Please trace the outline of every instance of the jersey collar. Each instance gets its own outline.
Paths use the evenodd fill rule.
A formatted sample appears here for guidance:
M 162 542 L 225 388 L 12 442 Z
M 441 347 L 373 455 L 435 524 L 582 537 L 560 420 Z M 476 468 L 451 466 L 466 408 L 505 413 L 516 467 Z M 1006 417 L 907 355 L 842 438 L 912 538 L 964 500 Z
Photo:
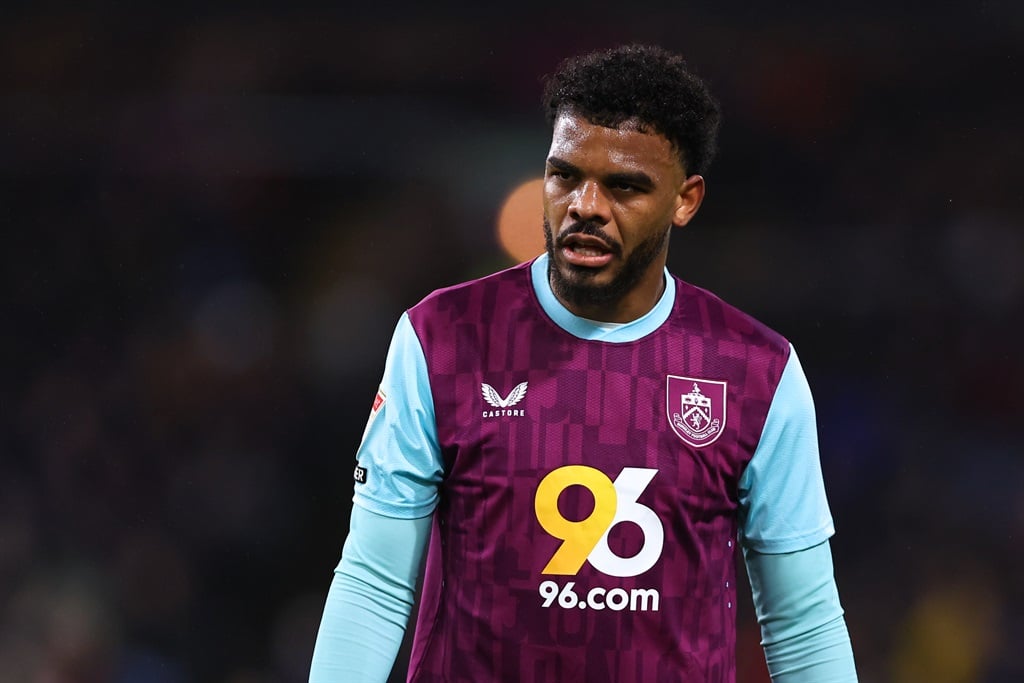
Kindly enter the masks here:
M 673 308 L 676 292 L 674 279 L 670 277 L 667 267 L 664 271 L 665 285 L 664 292 L 654 307 L 644 315 L 637 319 L 626 323 L 603 323 L 576 316 L 563 306 L 553 294 L 548 277 L 548 268 L 549 256 L 545 253 L 535 259 L 530 267 L 533 288 L 543 310 L 556 324 L 567 332 L 579 338 L 587 340 L 597 340 L 617 343 L 634 341 L 651 333 L 664 323 Z

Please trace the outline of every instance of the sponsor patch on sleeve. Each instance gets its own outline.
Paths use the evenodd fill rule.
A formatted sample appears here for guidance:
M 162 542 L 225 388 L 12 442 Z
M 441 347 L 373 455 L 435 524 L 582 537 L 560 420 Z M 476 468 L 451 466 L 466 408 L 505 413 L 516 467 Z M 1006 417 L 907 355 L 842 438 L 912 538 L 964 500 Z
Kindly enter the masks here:
M 367 469 L 357 464 L 354 471 L 354 478 L 355 482 L 361 484 L 365 484 L 367 480 L 367 476 L 368 472 Z
M 369 416 L 366 424 L 364 428 L 362 439 L 365 440 L 370 428 L 386 402 L 386 395 L 382 388 L 378 388 L 377 392 L 374 398 Z

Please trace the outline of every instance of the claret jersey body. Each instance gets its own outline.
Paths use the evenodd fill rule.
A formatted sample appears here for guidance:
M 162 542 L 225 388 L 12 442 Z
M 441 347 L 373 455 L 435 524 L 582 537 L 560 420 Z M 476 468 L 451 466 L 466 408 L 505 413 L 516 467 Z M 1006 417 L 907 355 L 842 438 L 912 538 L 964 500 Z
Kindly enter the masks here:
M 401 351 L 392 349 L 384 384 L 358 455 L 363 481 L 357 484 L 356 503 L 396 517 L 434 513 L 409 677 L 414 682 L 728 682 L 734 680 L 737 540 L 764 551 L 786 552 L 819 543 L 831 535 L 831 518 L 813 474 L 768 475 L 765 482 L 750 464 L 755 457 L 775 467 L 817 466 L 816 441 L 806 454 L 765 452 L 784 448 L 788 439 L 764 435 L 772 412 L 772 434 L 807 428 L 799 407 L 778 406 L 780 381 L 797 372 L 795 396 L 804 396 L 804 381 L 787 340 L 710 294 L 666 274 L 666 294 L 653 312 L 627 330 L 576 319 L 558 305 L 547 285 L 545 258 L 433 294 L 407 312 Z M 798 514 L 787 514 L 785 498 L 808 494 Z

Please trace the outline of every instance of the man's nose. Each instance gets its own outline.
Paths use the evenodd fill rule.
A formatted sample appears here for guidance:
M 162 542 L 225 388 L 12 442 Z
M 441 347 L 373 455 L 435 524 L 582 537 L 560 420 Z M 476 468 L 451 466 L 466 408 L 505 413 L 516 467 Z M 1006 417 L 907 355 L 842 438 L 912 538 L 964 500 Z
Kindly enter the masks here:
M 599 183 L 592 181 L 584 181 L 579 184 L 575 191 L 569 209 L 569 216 L 576 221 L 590 221 L 603 224 L 610 222 L 610 205 Z

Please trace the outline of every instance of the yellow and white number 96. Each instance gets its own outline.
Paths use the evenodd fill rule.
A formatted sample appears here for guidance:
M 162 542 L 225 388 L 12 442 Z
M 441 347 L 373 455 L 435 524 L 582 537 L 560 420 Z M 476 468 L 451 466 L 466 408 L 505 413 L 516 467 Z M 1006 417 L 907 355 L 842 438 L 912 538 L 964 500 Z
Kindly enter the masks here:
M 604 473 L 594 468 L 582 465 L 570 465 L 553 470 L 540 482 L 535 497 L 535 512 L 540 525 L 550 535 L 563 541 L 543 570 L 544 574 L 575 575 L 586 561 L 603 574 L 619 577 L 636 576 L 650 569 L 660 557 L 664 541 L 663 525 L 653 510 L 636 501 L 658 471 L 644 468 L 624 468 L 614 482 Z M 584 486 L 594 497 L 594 508 L 589 516 L 578 521 L 566 519 L 558 510 L 558 498 L 563 491 L 573 485 Z M 639 552 L 629 558 L 616 555 L 608 545 L 608 534 L 615 525 L 627 521 L 636 524 L 643 532 L 644 542 Z

